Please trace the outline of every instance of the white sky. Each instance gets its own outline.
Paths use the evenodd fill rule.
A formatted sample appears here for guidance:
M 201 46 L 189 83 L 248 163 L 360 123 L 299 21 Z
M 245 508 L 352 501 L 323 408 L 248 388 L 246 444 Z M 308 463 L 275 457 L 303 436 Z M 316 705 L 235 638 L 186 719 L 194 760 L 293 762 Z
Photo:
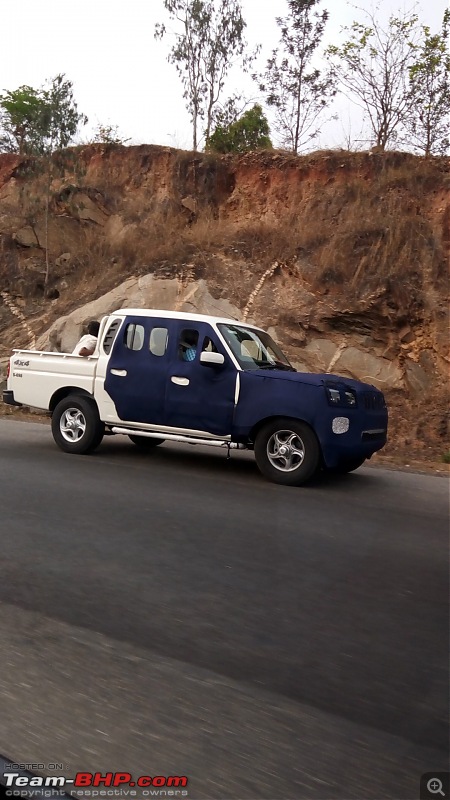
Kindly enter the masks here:
M 3 0 L 1 17 L 3 34 L 0 55 L 0 90 L 14 90 L 24 83 L 37 88 L 47 79 L 63 72 L 73 83 L 78 109 L 89 116 L 89 125 L 81 134 L 86 139 L 99 123 L 117 125 L 122 136 L 131 138 L 132 142 L 162 144 L 189 149 L 192 141 L 190 122 L 184 106 L 181 83 L 174 67 L 166 62 L 170 40 L 154 41 L 155 22 L 168 22 L 162 0 L 68 0 L 64 3 L 59 0 Z M 262 43 L 263 48 L 259 63 L 261 67 L 279 40 L 274 16 L 284 16 L 288 9 L 284 0 L 242 0 L 243 13 L 247 23 L 247 39 L 250 44 Z M 351 128 L 354 139 L 359 133 L 358 114 L 342 99 L 338 106 L 341 120 L 324 127 L 318 146 L 331 147 L 343 144 L 344 130 Z M 357 11 L 344 0 L 323 0 L 319 8 L 330 11 L 326 42 L 339 41 L 341 27 L 360 17 Z M 423 0 L 417 9 L 421 22 L 438 31 L 448 0 Z M 386 15 L 401 8 L 411 9 L 412 4 L 391 0 L 380 0 L 381 12 Z M 241 75 L 235 75 L 228 85 L 230 93 L 244 85 Z M 255 102 L 258 98 L 256 85 L 249 83 L 247 93 Z M 372 0 L 361 0 L 355 4 L 365 8 L 373 8 Z

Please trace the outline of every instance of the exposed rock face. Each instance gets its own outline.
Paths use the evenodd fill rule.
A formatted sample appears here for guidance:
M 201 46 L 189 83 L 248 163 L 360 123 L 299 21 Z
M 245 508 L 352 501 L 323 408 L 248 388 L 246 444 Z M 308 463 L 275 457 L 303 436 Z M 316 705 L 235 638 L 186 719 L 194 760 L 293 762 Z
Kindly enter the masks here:
M 78 190 L 77 192 L 73 193 L 71 203 L 71 212 L 74 217 L 79 220 L 90 221 L 102 226 L 106 224 L 108 217 L 108 215 L 103 208 L 86 194 Z
M 177 279 L 155 279 L 153 275 L 147 275 L 140 278 L 132 278 L 96 300 L 82 306 L 66 316 L 59 318 L 46 333 L 39 338 L 36 345 L 37 349 L 64 352 L 70 352 L 80 337 L 86 323 L 94 319 L 100 320 L 102 316 L 124 307 L 133 308 L 152 308 L 183 311 L 221 316 L 233 319 L 239 319 L 240 311 L 226 300 L 214 299 L 209 292 L 204 281 L 200 281 L 184 286 Z
M 131 147 L 98 145 L 55 154 L 47 199 L 48 179 L 32 161 L 0 154 L 0 341 L 0 360 L 15 346 L 27 347 L 34 336 L 40 348 L 71 350 L 86 322 L 122 306 L 190 310 L 247 319 L 271 331 L 298 369 L 332 372 L 366 380 L 385 390 L 394 409 L 390 433 L 404 444 L 429 435 L 436 440 L 436 450 L 445 450 L 444 440 L 448 370 L 448 266 L 450 250 L 450 161 L 446 158 L 425 160 L 403 153 L 319 153 L 304 157 L 267 153 L 217 157 L 152 146 Z M 49 280 L 45 282 L 47 245 L 50 265 Z M 45 200 L 49 202 L 48 227 L 45 216 Z
M 215 299 L 210 293 L 204 281 L 191 281 L 187 285 L 176 279 L 158 279 L 151 274 L 136 278 L 131 278 L 101 297 L 84 305 L 67 315 L 59 318 L 46 333 L 39 338 L 36 344 L 37 349 L 65 352 L 70 352 L 90 320 L 97 319 L 122 307 L 137 308 L 150 308 L 185 311 L 223 316 L 238 320 L 242 318 L 242 311 L 224 299 Z M 384 390 L 409 388 L 413 394 L 419 393 L 429 386 L 433 379 L 433 361 L 428 364 L 428 372 L 418 364 L 408 363 L 405 372 L 394 362 L 385 357 L 374 355 L 346 341 L 339 344 L 330 339 L 312 337 L 301 351 L 301 361 L 296 360 L 294 352 L 293 359 L 298 369 L 334 373 L 359 379 L 372 384 Z M 271 333 L 277 341 L 283 341 L 283 332 L 273 329 Z M 264 321 L 257 319 L 254 323 L 262 325 Z
M 14 233 L 13 236 L 14 241 L 19 245 L 23 247 L 35 247 L 39 246 L 38 238 L 34 230 L 30 225 L 25 227 L 21 228 Z

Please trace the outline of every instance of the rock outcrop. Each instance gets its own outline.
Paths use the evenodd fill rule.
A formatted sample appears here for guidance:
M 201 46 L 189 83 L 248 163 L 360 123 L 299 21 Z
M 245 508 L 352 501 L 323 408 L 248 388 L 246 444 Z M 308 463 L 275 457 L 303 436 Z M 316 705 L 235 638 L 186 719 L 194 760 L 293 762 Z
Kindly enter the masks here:
M 94 319 L 100 320 L 103 316 L 121 308 L 156 308 L 214 315 L 234 319 L 240 319 L 240 310 L 224 299 L 214 299 L 203 280 L 184 285 L 176 279 L 157 279 L 151 274 L 139 278 L 131 278 L 99 298 L 80 307 L 69 314 L 59 318 L 37 341 L 36 348 L 42 350 L 64 352 L 71 352 L 88 322 Z

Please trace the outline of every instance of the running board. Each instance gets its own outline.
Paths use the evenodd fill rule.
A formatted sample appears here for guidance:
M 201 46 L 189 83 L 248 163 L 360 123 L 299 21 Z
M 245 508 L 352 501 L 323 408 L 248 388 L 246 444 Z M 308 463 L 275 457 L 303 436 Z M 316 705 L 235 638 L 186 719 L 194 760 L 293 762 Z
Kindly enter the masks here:
M 200 444 L 219 447 L 226 447 L 232 449 L 247 449 L 246 445 L 239 443 L 231 442 L 227 440 L 222 440 L 190 437 L 176 434 L 168 434 L 164 432 L 154 432 L 118 427 L 113 426 L 111 429 L 112 433 L 139 436 L 150 438 L 154 438 L 182 442 L 193 444 Z

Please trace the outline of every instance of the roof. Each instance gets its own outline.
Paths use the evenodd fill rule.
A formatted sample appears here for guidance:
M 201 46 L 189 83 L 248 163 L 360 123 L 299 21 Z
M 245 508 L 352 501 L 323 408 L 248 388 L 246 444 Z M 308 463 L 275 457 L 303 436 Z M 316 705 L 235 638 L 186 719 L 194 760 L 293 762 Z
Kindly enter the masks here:
M 217 317 L 209 315 L 205 315 L 196 313 L 172 311 L 157 309 L 133 308 L 121 308 L 111 313 L 113 314 L 131 316 L 154 317 L 173 319 L 178 319 L 190 321 L 205 322 L 212 324 L 222 323 L 229 324 L 237 323 L 242 326 L 260 329 L 255 325 L 240 321 L 230 317 Z

